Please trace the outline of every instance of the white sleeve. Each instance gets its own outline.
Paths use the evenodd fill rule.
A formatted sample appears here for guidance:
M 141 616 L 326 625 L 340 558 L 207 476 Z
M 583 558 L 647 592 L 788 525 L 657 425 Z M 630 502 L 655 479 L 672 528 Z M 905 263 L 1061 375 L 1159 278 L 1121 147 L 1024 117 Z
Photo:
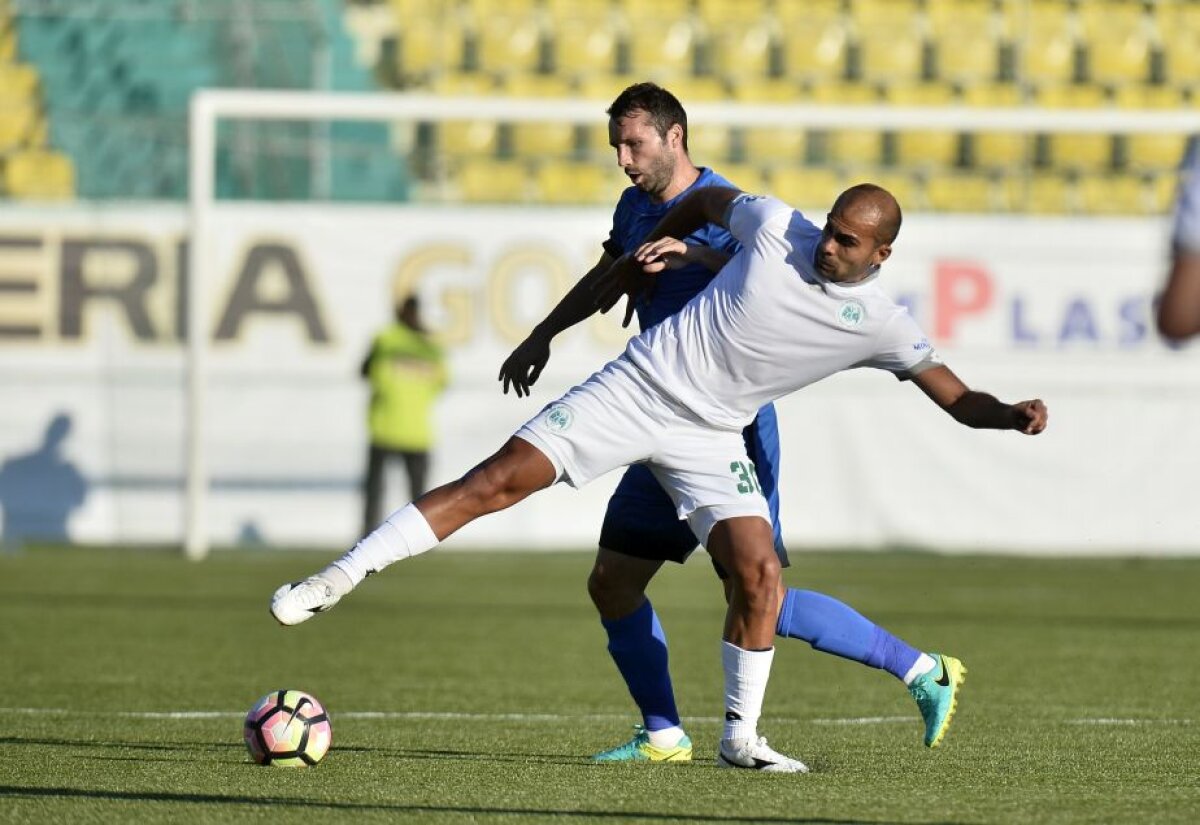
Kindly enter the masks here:
M 726 212 L 726 223 L 731 234 L 745 247 L 753 247 L 756 236 L 763 228 L 776 222 L 781 224 L 780 231 L 785 228 L 794 210 L 784 202 L 774 197 L 742 193 L 732 200 Z
M 941 358 L 918 325 L 905 309 L 899 309 L 886 326 L 881 330 L 874 355 L 861 365 L 887 370 L 901 380 L 906 380 L 926 370 L 943 364 Z
M 1191 148 L 1181 170 L 1180 191 L 1175 211 L 1173 234 L 1173 244 L 1177 248 L 1200 254 L 1200 137 L 1192 141 Z

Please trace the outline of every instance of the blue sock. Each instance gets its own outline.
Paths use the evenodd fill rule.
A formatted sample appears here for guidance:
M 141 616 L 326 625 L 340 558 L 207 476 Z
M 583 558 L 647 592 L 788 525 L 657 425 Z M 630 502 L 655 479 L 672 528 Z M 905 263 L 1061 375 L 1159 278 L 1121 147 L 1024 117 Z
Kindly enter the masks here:
M 668 654 L 665 634 L 648 598 L 642 606 L 628 616 L 615 620 L 600 620 L 608 635 L 608 649 L 628 687 L 630 694 L 642 713 L 644 726 L 648 732 L 681 725 L 675 702 L 668 666 Z
M 887 671 L 901 680 L 919 657 L 921 652 L 872 622 L 847 605 L 829 596 L 812 591 L 788 589 L 781 608 L 777 629 L 777 635 L 805 640 L 816 649 Z

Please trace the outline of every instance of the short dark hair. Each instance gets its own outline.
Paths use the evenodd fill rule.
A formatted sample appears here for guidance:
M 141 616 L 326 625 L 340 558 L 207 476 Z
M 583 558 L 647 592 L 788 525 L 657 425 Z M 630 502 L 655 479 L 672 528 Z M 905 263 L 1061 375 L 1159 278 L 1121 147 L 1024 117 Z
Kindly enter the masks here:
M 838 212 L 862 201 L 869 203 L 877 212 L 876 240 L 882 244 L 892 244 L 898 235 L 902 221 L 902 212 L 898 202 L 891 193 L 882 187 L 871 183 L 860 183 L 849 188 L 841 193 L 834 203 L 832 211 Z
M 664 139 L 671 126 L 679 124 L 683 133 L 682 146 L 687 152 L 687 115 L 681 103 L 671 92 L 653 82 L 642 82 L 631 85 L 621 92 L 605 113 L 613 120 L 628 116 L 636 111 L 644 111 L 649 115 L 658 134 Z

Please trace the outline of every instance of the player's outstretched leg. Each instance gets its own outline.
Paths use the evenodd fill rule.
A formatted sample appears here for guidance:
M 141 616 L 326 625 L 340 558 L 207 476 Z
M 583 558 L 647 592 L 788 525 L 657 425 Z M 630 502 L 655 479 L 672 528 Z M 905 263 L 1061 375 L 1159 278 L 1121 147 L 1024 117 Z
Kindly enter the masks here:
M 916 701 L 925 723 L 925 745 L 930 748 L 937 747 L 944 738 L 957 707 L 958 690 L 965 681 L 967 670 L 959 659 L 935 653 L 930 655 L 938 662 L 934 668 L 916 677 L 909 686 L 909 691 Z
M 439 487 L 393 513 L 351 550 L 316 574 L 302 581 L 281 586 L 273 594 L 270 611 L 281 625 L 296 625 L 330 609 L 367 577 L 396 562 L 430 550 L 455 531 L 480 516 L 509 507 L 536 491 L 553 484 L 557 472 L 551 460 L 529 442 L 514 436 L 497 452 L 458 480 Z
M 790 589 L 784 595 L 776 630 L 777 635 L 801 639 L 810 643 L 815 649 L 886 671 L 902 681 L 916 699 L 926 726 L 925 744 L 932 748 L 941 741 L 954 711 L 957 689 L 966 671 L 957 659 L 924 653 L 866 618 L 849 606 L 829 596 L 813 591 Z M 955 664 L 939 669 L 939 658 Z

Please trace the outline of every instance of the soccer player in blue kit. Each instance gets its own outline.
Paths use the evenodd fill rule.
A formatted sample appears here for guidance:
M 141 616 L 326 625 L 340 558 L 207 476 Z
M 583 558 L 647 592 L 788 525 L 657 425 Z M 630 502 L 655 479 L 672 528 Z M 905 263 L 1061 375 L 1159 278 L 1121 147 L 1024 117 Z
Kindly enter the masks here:
M 681 724 L 670 679 L 666 635 L 644 590 L 665 561 L 683 563 L 698 545 L 697 538 L 647 467 L 634 464 L 625 472 L 607 507 L 588 588 L 608 638 L 608 649 L 643 717 L 631 740 L 595 755 L 597 761 L 688 761 L 693 747 Z M 608 109 L 610 142 L 632 185 L 622 192 L 602 257 L 504 362 L 499 374 L 505 393 L 511 385 L 518 396 L 526 395 L 548 361 L 551 341 L 557 334 L 592 315 L 597 309 L 592 287 L 619 257 L 635 251 L 662 216 L 688 194 L 708 186 L 732 185 L 711 169 L 695 167 L 688 154 L 686 112 L 669 91 L 651 83 L 638 83 L 624 90 Z M 789 589 L 784 596 L 777 627 L 778 635 L 806 640 L 815 648 L 888 671 L 908 684 L 920 700 L 920 677 L 962 680 L 966 670 L 954 659 L 939 660 L 909 646 L 836 599 L 811 591 Z M 641 329 L 647 330 L 675 313 L 704 288 L 739 246 L 725 227 L 710 223 L 686 238 L 688 262 L 655 280 L 653 293 L 627 305 L 625 323 L 636 312 Z M 746 451 L 770 512 L 775 549 L 783 567 L 789 564 L 781 536 L 778 487 L 779 439 L 774 407 L 768 403 L 744 432 Z M 926 745 L 937 745 L 947 726 L 926 732 Z M 729 577 L 714 559 L 713 563 L 729 598 Z

